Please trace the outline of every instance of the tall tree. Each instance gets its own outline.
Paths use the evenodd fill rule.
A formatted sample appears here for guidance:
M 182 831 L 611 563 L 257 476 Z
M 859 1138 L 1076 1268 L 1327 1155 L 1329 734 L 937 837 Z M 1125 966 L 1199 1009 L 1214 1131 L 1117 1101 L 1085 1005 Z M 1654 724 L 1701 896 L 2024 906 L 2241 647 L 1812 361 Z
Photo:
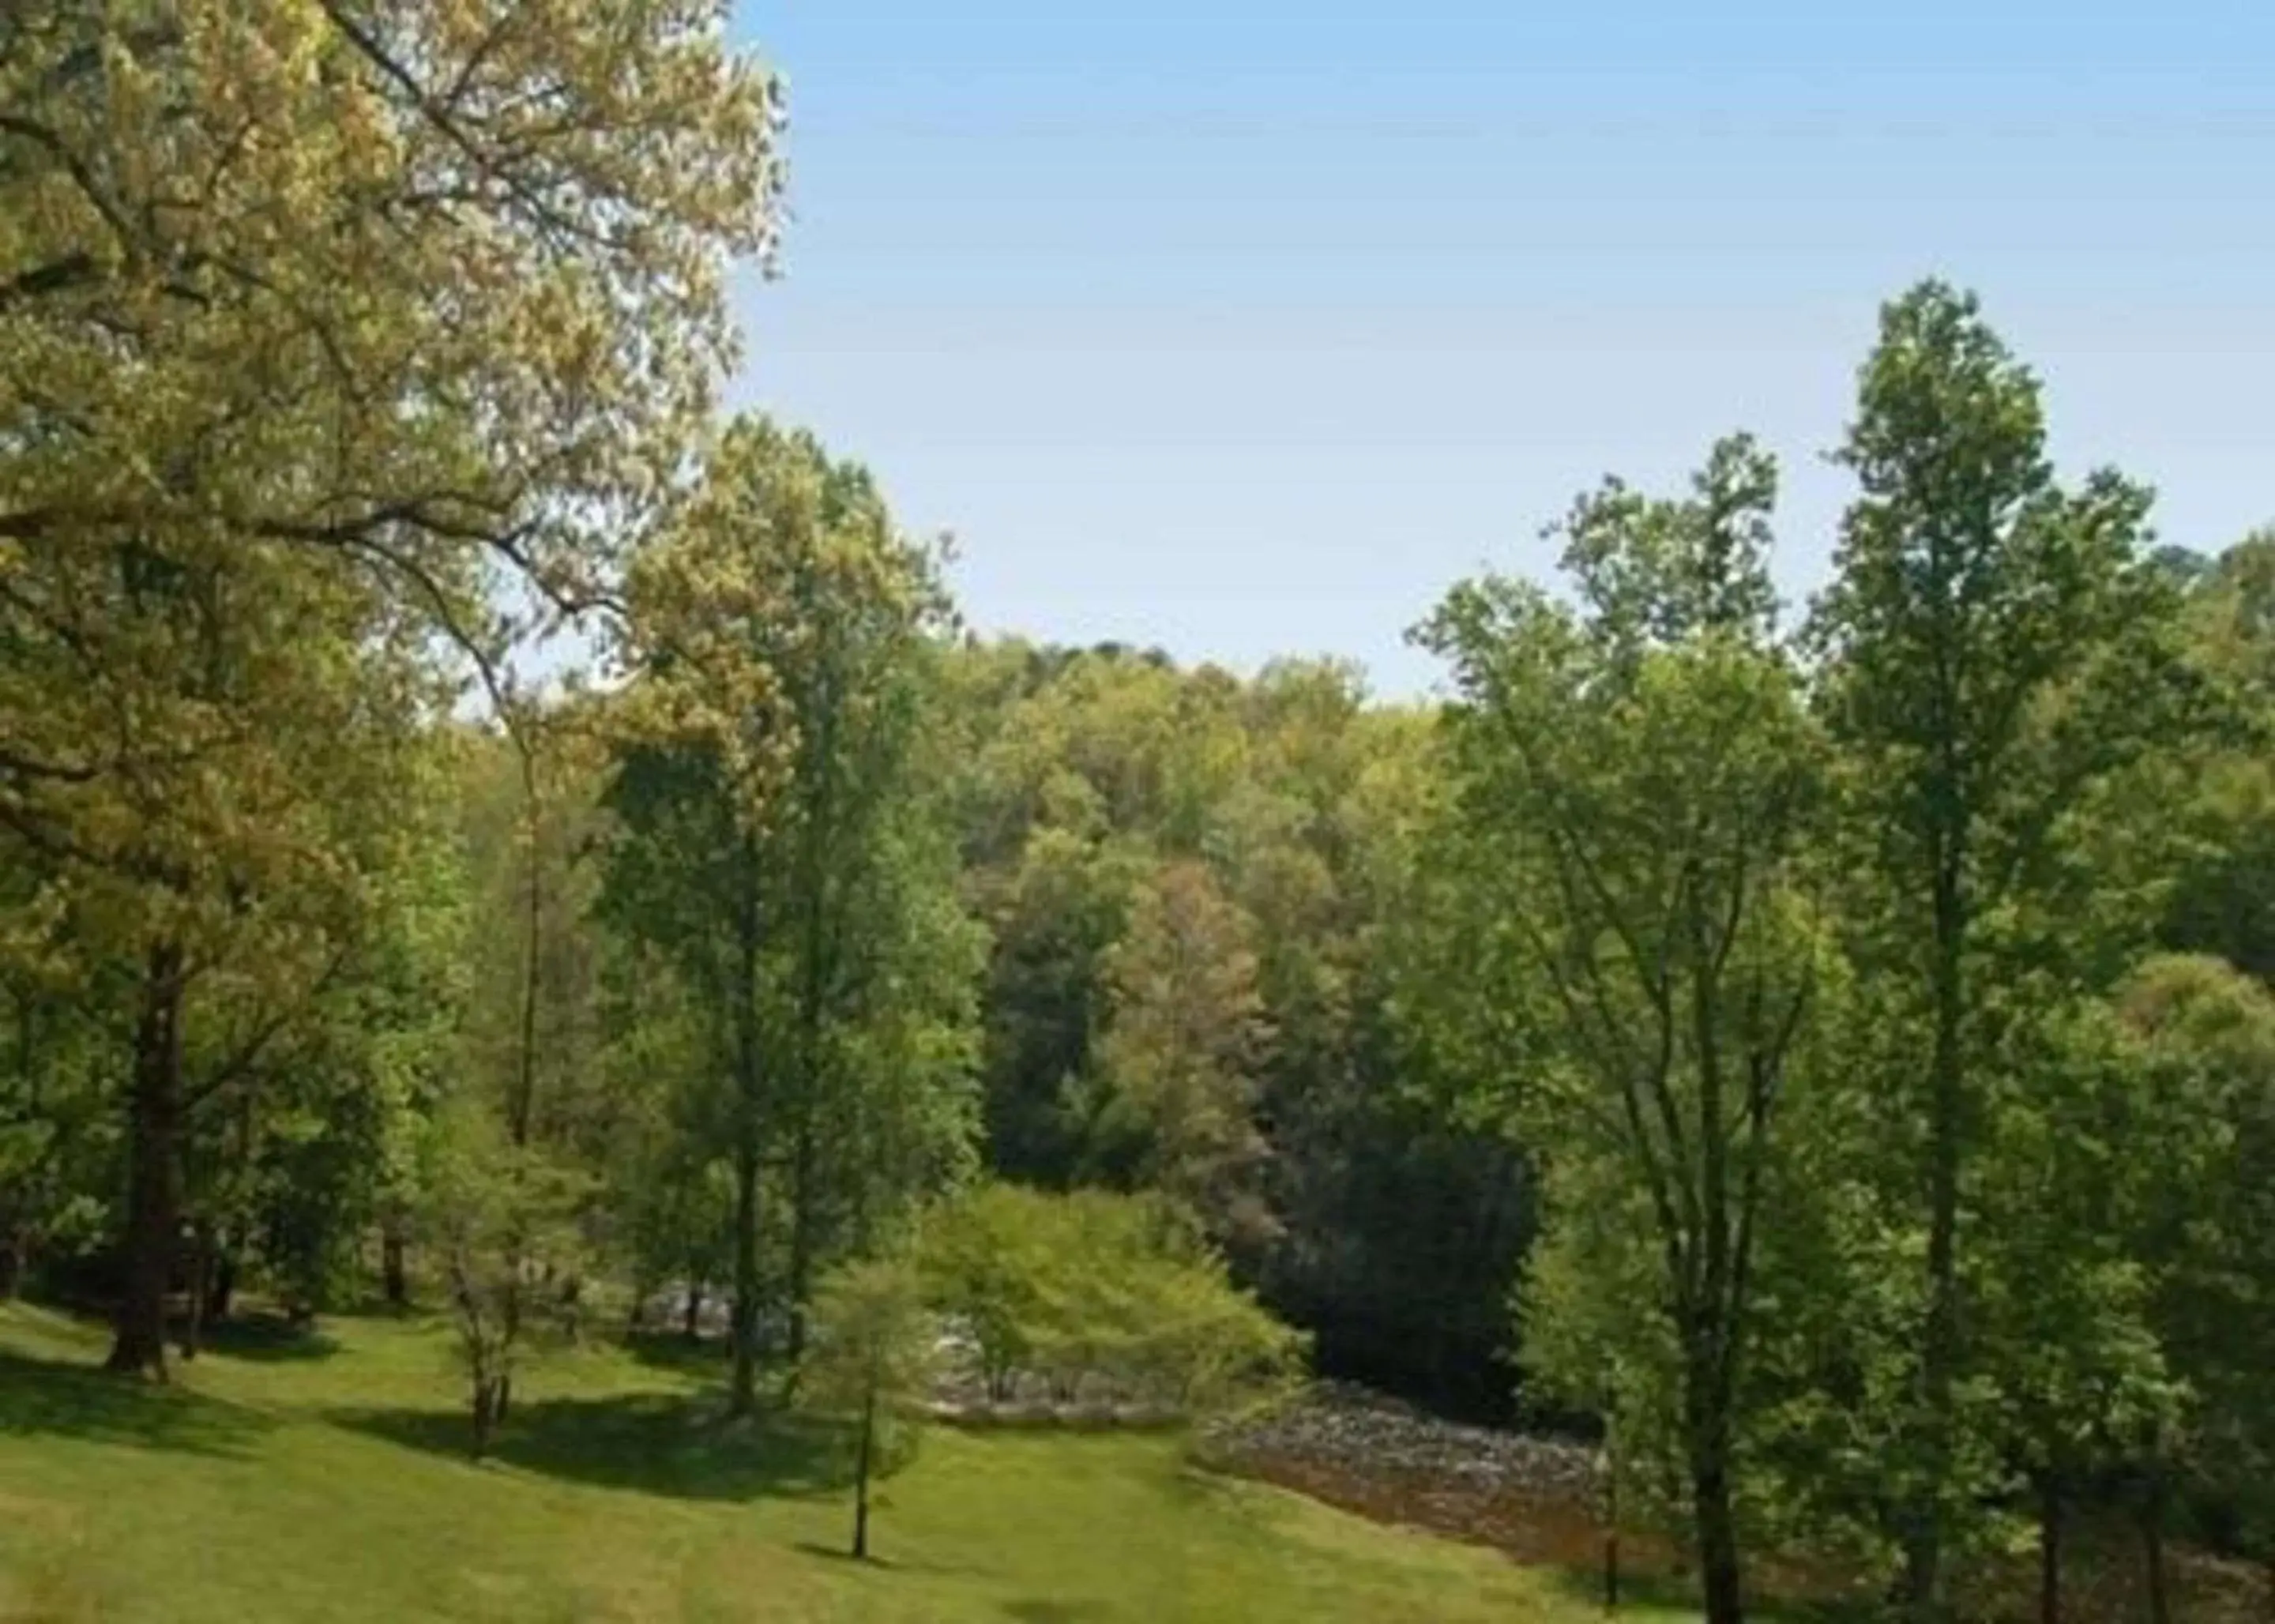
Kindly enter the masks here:
M 1107 958 L 1111 1002 L 1098 1054 L 1094 1098 L 1075 1101 L 1088 1117 L 1093 1152 L 1107 1164 L 1190 1205 L 1219 1239 L 1252 1243 L 1268 1237 L 1274 1221 L 1262 1202 L 1260 1168 L 1270 1150 L 1255 1118 L 1260 1076 L 1271 1034 L 1258 987 L 1252 922 L 1222 892 L 1204 865 L 1188 861 L 1166 865 L 1138 895 L 1127 935 Z
M 2038 382 L 1991 330 L 1973 297 L 1931 281 L 1886 306 L 1841 457 L 1862 487 L 1844 519 L 1834 580 L 1815 610 L 1825 718 L 1840 745 L 1859 862 L 1872 877 L 1869 956 L 1911 986 L 1923 1061 L 1909 1079 L 1923 1124 L 1916 1170 L 1925 1256 L 1901 1588 L 1916 1618 L 1944 1612 L 1951 1526 L 1972 1492 L 1960 1478 L 1956 1393 L 1971 1361 L 1964 1299 L 1970 1171 L 1983 1137 L 1983 1057 L 1996 1036 L 1985 931 L 2000 912 L 2051 883 L 2067 815 L 2091 789 L 2137 756 L 2168 714 L 2159 687 L 2170 669 L 2171 578 L 2143 556 L 2150 495 L 2112 472 L 2097 472 L 2074 493 L 2058 486 L 2047 459 Z
M 1525 893 L 1492 918 L 1525 981 L 1478 993 L 1540 1010 L 1529 1055 L 1477 1082 L 1520 1115 L 1549 1175 L 1551 1235 L 1600 1202 L 1646 1217 L 1651 1245 L 1645 1313 L 1626 1322 L 1670 1351 L 1671 1411 L 1692 1513 L 1709 1619 L 1722 1624 L 1742 1617 L 1744 1589 L 1736 1514 L 1742 1409 L 1760 1235 L 1777 1217 L 1764 1207 L 1796 1046 L 1810 1010 L 1819 947 L 1796 872 L 1817 763 L 1794 672 L 1774 642 L 1765 556 L 1775 468 L 1742 437 L 1719 444 L 1687 499 L 1650 500 L 1614 481 L 1578 502 L 1561 530 L 1580 607 L 1568 608 L 1532 586 L 1492 578 L 1457 587 L 1420 636 L 1452 663 L 1460 698 L 1447 717 L 1457 798 L 1448 846 L 1475 888 L 1516 880 Z M 1599 1369 L 1638 1363 L 1646 1348 L 1595 1345 L 1588 1354 Z
M 113 1365 L 162 1370 L 157 1323 L 172 1262 L 187 996 L 203 965 L 202 921 L 246 886 L 229 842 L 259 826 L 290 827 L 285 784 L 321 782 L 335 768 L 311 759 L 280 774 L 256 758 L 301 714 L 287 694 L 337 678 L 340 644 L 300 631 L 409 616 L 490 662 L 503 637 L 483 588 L 500 570 L 559 608 L 605 597 L 618 535 L 670 485 L 732 345 L 722 284 L 727 256 L 767 245 L 778 181 L 775 82 L 728 50 L 718 4 L 383 6 L 319 0 L 251 7 L 86 6 L 38 0 L 0 20 L 0 600 L 11 659 L 0 675 L 0 823 L 45 858 L 113 874 L 102 910 L 138 917 L 114 949 L 140 963 L 126 1294 Z
M 351 957 L 389 804 L 382 787 L 408 767 L 418 731 L 436 699 L 416 627 L 377 604 L 349 578 L 304 569 L 289 550 L 262 543 L 191 563 L 137 545 L 124 547 L 107 571 L 86 555 L 27 555 L 0 600 L 13 657 L 0 668 L 0 706 L 39 765 L 0 779 L 0 833 L 40 875 L 33 915 L 92 980 L 126 1001 L 132 1078 L 118 1102 L 130 1164 L 120 1239 L 126 1268 L 112 1367 L 163 1375 L 163 1309 L 181 1219 L 183 1159 L 199 1112 L 246 1085 Z
M 865 471 L 830 458 L 811 437 L 745 418 L 727 427 L 698 494 L 636 560 L 620 714 L 624 733 L 608 800 L 624 831 L 612 848 L 604 902 L 618 927 L 671 955 L 709 1019 L 724 1078 L 735 1186 L 735 1409 L 753 1405 L 765 1227 L 760 1202 L 770 1166 L 786 1196 L 784 1304 L 800 1327 L 812 1271 L 834 1221 L 854 1229 L 884 1221 L 873 1177 L 888 1165 L 920 1182 L 943 1177 L 967 1136 L 964 1044 L 976 944 L 953 905 L 953 850 L 920 802 L 924 662 L 946 615 L 932 554 L 901 537 Z

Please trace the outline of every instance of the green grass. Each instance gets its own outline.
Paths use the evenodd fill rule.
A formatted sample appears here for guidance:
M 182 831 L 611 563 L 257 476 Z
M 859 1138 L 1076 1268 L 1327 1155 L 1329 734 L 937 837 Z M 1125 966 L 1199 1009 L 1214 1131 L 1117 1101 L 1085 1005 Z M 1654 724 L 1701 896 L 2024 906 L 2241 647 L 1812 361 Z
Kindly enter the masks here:
M 1569 1624 L 1598 1616 L 1573 1580 L 1518 1569 L 1493 1553 L 1365 1522 L 1289 1493 L 1189 1470 L 1168 1439 L 933 1431 L 916 1465 L 885 1485 L 866 1566 L 840 1557 L 850 1512 L 834 1439 L 805 1424 L 722 1428 L 710 1371 L 607 1349 L 563 1356 L 531 1373 L 493 1462 L 466 1461 L 447 1330 L 431 1322 L 339 1318 L 314 1339 L 238 1332 L 161 1391 L 99 1375 L 100 1330 L 39 1310 L 0 1307 L 0 1620 L 826 1620 L 1106 1624 L 1113 1620 L 1485 1620 Z

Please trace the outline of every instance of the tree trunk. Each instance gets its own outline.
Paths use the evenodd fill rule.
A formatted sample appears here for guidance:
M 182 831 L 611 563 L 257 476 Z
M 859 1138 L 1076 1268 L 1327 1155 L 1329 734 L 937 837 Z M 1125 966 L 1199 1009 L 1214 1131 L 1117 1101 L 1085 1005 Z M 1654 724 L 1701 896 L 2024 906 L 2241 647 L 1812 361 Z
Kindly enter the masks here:
M 2170 1624 L 2171 1616 L 2165 1545 L 2165 1495 L 2161 1465 L 2150 1465 L 2149 1487 L 2141 1518 L 2150 1624 Z
M 185 1307 L 179 1327 L 178 1351 L 185 1363 L 194 1360 L 200 1349 L 207 1310 L 209 1303 L 215 1251 L 213 1227 L 209 1220 L 200 1219 L 193 1223 Z
M 700 1339 L 700 1317 L 705 1297 L 704 1289 L 700 1283 L 692 1282 L 687 1288 L 684 1303 L 683 1331 L 684 1339 L 692 1343 Z
M 1604 1608 L 1606 1613 L 1616 1613 L 1621 1605 L 1621 1531 L 1620 1465 L 1615 1420 L 1607 1419 L 1605 1457 L 1606 1487 L 1606 1516 L 1603 1581 Z
M 789 1312 L 786 1354 L 793 1380 L 803 1356 L 807 1338 L 807 1309 L 813 1254 L 812 1207 L 815 1197 L 812 1167 L 812 1135 L 810 1124 L 800 1122 L 794 1154 L 791 1190 L 792 1209 L 788 1266 Z
M 1933 998 L 1935 1020 L 1931 1061 L 1929 1167 L 1928 1305 L 1920 1364 L 1922 1440 L 1928 1465 L 1922 1501 L 1910 1507 L 1905 1547 L 1905 1598 L 1908 1614 L 1921 1624 L 1931 1624 L 1945 1614 L 1943 1514 L 1939 1500 L 1950 1472 L 1953 1386 L 1960 1350 L 1956 1264 L 1960 1164 L 1963 1150 L 1964 1058 L 1961 1048 L 1964 994 L 1961 956 L 1965 948 L 1965 910 L 1961 891 L 1960 847 L 1954 835 L 1946 834 L 1935 849 Z
M 12 1302 L 18 1295 L 27 1269 L 28 1247 L 24 1230 L 12 1226 L 0 1238 L 0 1303 Z
M 740 978 L 736 991 L 737 1088 L 735 1162 L 736 1197 L 732 1322 L 732 1360 L 729 1413 L 733 1417 L 750 1416 L 756 1409 L 757 1336 L 760 1311 L 760 1136 L 762 1106 L 758 1022 L 760 932 L 757 858 L 752 839 L 744 836 L 740 878 L 743 888 L 737 917 Z
M 407 1308 L 409 1301 L 406 1266 L 406 1245 L 400 1219 L 391 1216 L 382 1221 L 382 1267 L 384 1300 L 391 1309 L 400 1311 Z
M 2061 1541 L 2063 1528 L 2063 1506 L 2059 1476 L 2049 1469 L 2040 1478 L 2040 1624 L 2061 1624 Z
M 175 1258 L 178 1218 L 178 1146 L 183 1116 L 182 955 L 171 943 L 152 948 L 145 970 L 142 1008 L 137 1022 L 128 1127 L 129 1182 L 124 1293 L 117 1307 L 114 1343 L 105 1366 L 110 1371 L 166 1379 L 166 1300 Z
M 488 1451 L 495 1427 L 499 1420 L 496 1389 L 490 1378 L 478 1375 L 473 1385 L 472 1411 L 472 1452 L 476 1460 L 483 1459 Z
M 1727 1462 L 1715 1450 L 1694 1465 L 1692 1488 L 1706 1624 L 1743 1624 L 1742 1570 Z
M 873 1383 L 865 1397 L 856 1462 L 857 1499 L 852 1553 L 856 1560 L 865 1560 L 868 1554 L 869 1484 L 876 1400 Z
M 237 1275 L 237 1263 L 234 1256 L 227 1245 L 220 1247 L 215 1258 L 207 1302 L 206 1317 L 209 1323 L 226 1320 L 231 1313 Z
M 540 958 L 543 943 L 541 824 L 533 743 L 518 729 L 512 730 L 523 781 L 528 857 L 524 948 L 525 959 L 521 992 L 518 1065 L 515 1091 L 509 1103 L 508 1123 L 511 1144 L 521 1149 L 530 1142 L 536 1095 L 537 1042 Z
M 732 1367 L 729 1413 L 738 1417 L 752 1414 L 756 1407 L 756 1360 L 760 1288 L 758 1250 L 759 1206 L 758 1203 L 759 1159 L 753 1136 L 747 1132 L 737 1148 L 736 1182 L 735 1294 L 732 1304 Z

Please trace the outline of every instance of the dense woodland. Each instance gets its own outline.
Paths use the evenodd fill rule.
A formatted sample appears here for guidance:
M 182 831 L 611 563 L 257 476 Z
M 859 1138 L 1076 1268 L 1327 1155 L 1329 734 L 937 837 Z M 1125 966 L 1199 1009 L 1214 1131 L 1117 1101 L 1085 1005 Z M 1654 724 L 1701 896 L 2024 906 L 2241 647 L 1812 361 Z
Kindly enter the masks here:
M 726 48 L 713 4 L 27 4 L 0 20 L 0 1286 L 110 1313 L 117 1372 L 160 1378 L 245 1291 L 314 1315 L 378 1296 L 456 1317 L 477 1436 L 510 1424 L 513 1374 L 556 1342 L 726 1308 L 733 1409 L 772 1402 L 779 1371 L 895 1382 L 913 1303 L 970 1320 L 998 1371 L 1206 1320 L 1177 1374 L 1281 1363 L 1290 1348 L 1249 1300 L 1310 1334 L 1313 1363 L 1461 1412 L 1599 1437 L 1627 1516 L 1683 1530 L 1715 1624 L 1742 1616 L 1750 1561 L 1799 1547 L 1879 1574 L 1908 1617 L 1941 1618 L 1956 1563 L 2034 1540 L 2048 1560 L 2082 1507 L 2132 1520 L 2158 1598 L 2166 1538 L 2275 1559 L 2275 534 L 2209 556 L 2158 546 L 2151 492 L 2112 470 L 2057 475 L 2041 384 L 1966 293 L 1926 282 L 1884 307 L 1837 457 L 1852 485 L 1823 590 L 1791 603 L 1773 585 L 1774 459 L 1736 434 L 1667 494 L 1606 480 L 1554 524 L 1561 578 L 1455 582 L 1415 637 L 1443 659 L 1449 698 L 1387 705 L 1347 666 L 1293 659 L 1246 676 L 1145 651 L 977 637 L 958 623 L 941 550 L 896 525 L 879 478 L 789 425 L 717 415 L 729 264 L 772 247 L 782 180 L 778 87 Z M 581 677 L 520 681 L 534 638 L 572 623 L 594 657 Z

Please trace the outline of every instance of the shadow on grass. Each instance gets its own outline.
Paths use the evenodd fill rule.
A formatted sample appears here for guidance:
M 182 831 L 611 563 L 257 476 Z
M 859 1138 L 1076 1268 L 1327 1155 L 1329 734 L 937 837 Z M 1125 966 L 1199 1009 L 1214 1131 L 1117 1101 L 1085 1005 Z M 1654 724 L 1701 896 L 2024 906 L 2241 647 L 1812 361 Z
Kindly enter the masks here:
M 1697 1608 L 1700 1604 L 1699 1588 L 1687 1577 L 1623 1565 L 1619 1590 L 1621 1605 L 1674 1611 Z M 1575 1601 L 1601 1605 L 1604 1595 L 1604 1579 L 1601 1568 L 1575 1564 L 1547 1568 L 1555 1588 Z M 1759 1597 L 1751 1598 L 1757 1607 L 1762 1604 Z
M 1748 1585 L 1747 1617 L 1762 1619 L 1767 1624 L 1850 1624 L 1886 1616 L 1868 1603 L 1856 1599 L 1805 1599 L 1781 1593 L 1765 1593 L 1755 1584 Z M 1658 1569 L 1622 1569 L 1620 1593 L 1622 1609 L 1641 1607 L 1678 1614 L 1696 1614 L 1701 1605 L 1701 1590 L 1694 1577 Z M 1601 1567 L 1561 1566 L 1546 1569 L 1556 1589 L 1576 1602 L 1601 1605 L 1604 1588 Z
M 310 1326 L 295 1323 L 283 1315 L 253 1314 L 207 1324 L 202 1333 L 205 1348 L 232 1358 L 261 1363 L 280 1363 L 328 1359 L 341 1350 L 336 1340 Z
M 790 1548 L 804 1555 L 823 1560 L 896 1575 L 939 1579 L 983 1579 L 998 1577 L 997 1570 L 982 1566 L 912 1560 L 892 1554 L 880 1554 L 874 1550 L 867 1556 L 855 1557 L 845 1542 L 793 1541 Z M 876 1537 L 889 1542 L 893 1536 L 888 1521 L 881 1524 Z
M 888 1560 L 875 1557 L 855 1557 L 846 1545 L 800 1540 L 792 1543 L 791 1548 L 803 1555 L 830 1561 L 853 1565 L 865 1565 L 889 1571 L 895 1565 Z
M 245 1457 L 276 1423 L 261 1413 L 178 1387 L 160 1387 L 86 1366 L 25 1357 L 0 1351 L 0 1439 L 43 1435 L 228 1457 Z
M 740 1501 L 765 1496 L 805 1496 L 834 1492 L 847 1485 L 849 1454 L 838 1429 L 804 1416 L 774 1416 L 743 1424 L 726 1424 L 707 1409 L 675 1396 L 638 1394 L 594 1399 L 549 1400 L 519 1405 L 493 1443 L 490 1457 L 527 1470 L 559 1478 L 679 1499 Z M 338 1424 L 411 1447 L 460 1458 L 469 1455 L 470 1422 L 462 1413 L 410 1409 L 333 1410 L 327 1417 Z

